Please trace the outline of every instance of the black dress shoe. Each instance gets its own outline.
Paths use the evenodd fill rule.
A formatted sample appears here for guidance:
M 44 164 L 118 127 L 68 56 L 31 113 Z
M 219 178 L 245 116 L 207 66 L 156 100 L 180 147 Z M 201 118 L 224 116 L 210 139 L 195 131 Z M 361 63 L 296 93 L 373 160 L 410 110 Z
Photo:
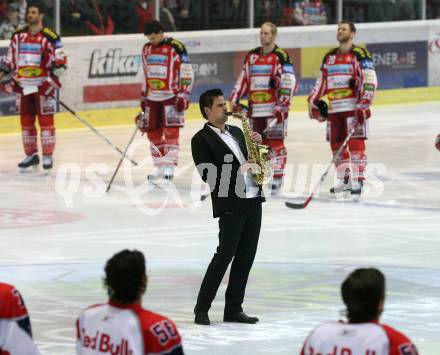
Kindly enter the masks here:
M 241 323 L 254 324 L 258 322 L 260 320 L 256 317 L 251 317 L 247 315 L 243 312 L 237 312 L 239 313 L 229 314 L 225 314 L 223 320 L 225 322 L 232 322 Z
M 203 325 L 210 325 L 210 321 L 207 312 L 206 312 L 199 311 L 195 313 L 195 317 L 194 321 L 196 324 Z

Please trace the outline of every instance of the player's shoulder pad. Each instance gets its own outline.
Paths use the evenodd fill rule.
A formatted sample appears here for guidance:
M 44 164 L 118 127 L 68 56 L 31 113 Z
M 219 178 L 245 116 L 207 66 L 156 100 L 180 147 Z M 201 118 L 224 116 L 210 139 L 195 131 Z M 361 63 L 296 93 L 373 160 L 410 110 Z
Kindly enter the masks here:
M 13 35 L 18 34 L 25 32 L 29 29 L 27 25 L 19 27 L 18 26 L 14 33 Z
M 148 42 L 144 44 L 142 50 L 142 52 L 147 48 L 153 45 L 149 42 Z
M 246 64 L 247 58 L 248 60 L 248 57 L 254 54 L 260 54 L 261 50 L 261 47 L 256 47 L 252 49 L 246 54 L 244 61 Z
M 23 316 L 27 315 L 27 311 L 20 293 L 15 287 L 9 284 L 0 283 L 0 318 L 14 318 Z
M 261 51 L 261 47 L 256 47 L 252 49 L 248 52 L 248 56 L 250 54 L 259 54 Z
M 183 54 L 187 52 L 185 47 L 183 43 L 180 41 L 174 38 L 169 38 L 169 44 L 175 49 L 178 54 Z
M 289 63 L 290 61 L 289 55 L 288 55 L 287 51 L 280 47 L 276 47 L 274 51 L 274 52 L 277 56 L 282 64 Z
M 6 283 L 0 282 L 0 306 L 6 298 L 9 298 L 14 288 L 12 285 Z M 1 311 L 1 306 L 0 309 Z
M 353 54 L 360 60 L 372 60 L 372 57 L 370 52 L 365 48 L 357 46 L 353 46 L 352 51 Z
M 328 56 L 333 55 L 335 55 L 337 53 L 338 49 L 337 47 L 335 48 L 333 48 L 326 52 L 326 55 L 325 53 L 323 60 L 323 62 L 324 64 Z
M 55 32 L 51 29 L 47 27 L 44 27 L 42 31 L 41 31 L 42 33 L 49 41 L 54 42 L 58 41 L 60 40 L 60 36 Z

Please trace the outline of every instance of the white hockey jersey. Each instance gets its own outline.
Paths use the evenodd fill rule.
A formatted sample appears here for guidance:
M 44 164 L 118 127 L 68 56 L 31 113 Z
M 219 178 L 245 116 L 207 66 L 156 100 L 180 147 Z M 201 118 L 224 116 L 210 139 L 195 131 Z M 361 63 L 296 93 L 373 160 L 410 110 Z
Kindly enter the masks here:
M 311 332 L 305 342 L 300 355 L 417 355 L 417 349 L 405 335 L 388 326 L 373 322 L 353 324 L 341 322 L 331 322 L 321 324 Z
M 158 314 L 143 309 L 140 305 L 135 304 L 123 305 L 110 303 L 92 306 L 84 310 L 77 321 L 77 338 L 76 355 L 85 355 L 107 354 L 118 355 L 183 355 L 181 339 L 176 327 L 172 321 Z

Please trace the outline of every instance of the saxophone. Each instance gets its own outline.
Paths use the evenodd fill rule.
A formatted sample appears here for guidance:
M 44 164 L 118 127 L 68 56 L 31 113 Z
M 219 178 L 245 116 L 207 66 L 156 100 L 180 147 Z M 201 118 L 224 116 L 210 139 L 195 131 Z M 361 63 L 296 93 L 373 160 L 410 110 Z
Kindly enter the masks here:
M 247 149 L 248 153 L 248 160 L 254 160 L 259 167 L 259 173 L 252 173 L 252 177 L 257 186 L 261 186 L 265 183 L 268 177 L 268 173 L 269 169 L 268 163 L 270 150 L 270 147 L 256 142 L 252 139 L 252 131 L 250 127 L 249 120 L 248 116 L 243 112 L 235 112 L 231 113 L 227 113 L 235 117 L 240 119 L 241 121 Z

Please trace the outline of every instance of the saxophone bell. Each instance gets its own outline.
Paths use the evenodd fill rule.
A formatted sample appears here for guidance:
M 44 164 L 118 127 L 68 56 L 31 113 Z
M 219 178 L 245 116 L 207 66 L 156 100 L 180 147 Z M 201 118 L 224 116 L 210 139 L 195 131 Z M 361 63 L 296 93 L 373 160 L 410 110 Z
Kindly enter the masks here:
M 226 113 L 240 119 L 241 119 L 244 136 L 247 149 L 248 153 L 248 159 L 254 161 L 259 167 L 259 172 L 255 173 L 252 173 L 252 177 L 256 184 L 256 185 L 261 186 L 265 183 L 269 175 L 268 172 L 268 166 L 267 164 L 269 159 L 270 149 L 267 145 L 265 145 L 255 142 L 252 137 L 252 131 L 250 127 L 249 120 L 248 116 L 243 112 L 234 112 L 230 113 Z

